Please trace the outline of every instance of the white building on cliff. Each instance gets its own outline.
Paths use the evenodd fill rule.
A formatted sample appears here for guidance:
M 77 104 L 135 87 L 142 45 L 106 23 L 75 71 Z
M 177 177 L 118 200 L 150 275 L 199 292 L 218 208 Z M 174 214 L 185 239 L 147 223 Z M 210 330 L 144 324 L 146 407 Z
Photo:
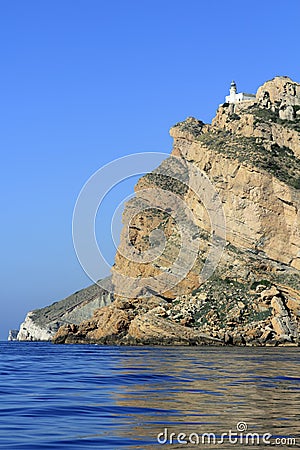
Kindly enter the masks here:
M 237 87 L 235 81 L 232 81 L 230 87 L 230 95 L 226 96 L 225 98 L 225 102 L 231 104 L 233 104 L 245 101 L 251 101 L 255 100 L 256 96 L 253 94 L 241 93 L 237 93 Z

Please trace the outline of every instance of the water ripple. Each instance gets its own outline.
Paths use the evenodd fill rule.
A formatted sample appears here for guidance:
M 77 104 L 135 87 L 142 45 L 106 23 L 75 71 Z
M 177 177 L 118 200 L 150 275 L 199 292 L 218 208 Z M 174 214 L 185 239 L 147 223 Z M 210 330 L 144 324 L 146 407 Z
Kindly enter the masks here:
M 158 445 L 157 435 L 167 429 L 169 433 L 215 433 L 218 437 L 229 430 L 236 430 L 237 422 L 246 422 L 249 431 L 262 434 L 269 433 L 276 437 L 295 437 L 299 445 L 300 377 L 299 352 L 297 348 L 177 348 L 114 347 L 63 345 L 57 346 L 47 343 L 12 343 L 0 343 L 0 393 L 1 397 L 0 420 L 0 448 L 14 450 L 67 449 L 78 450 L 88 448 L 111 450 L 125 449 L 186 448 L 201 448 L 190 444 L 183 446 L 175 442 L 164 446 Z M 232 449 L 240 447 L 225 440 L 222 445 L 214 444 L 214 448 Z

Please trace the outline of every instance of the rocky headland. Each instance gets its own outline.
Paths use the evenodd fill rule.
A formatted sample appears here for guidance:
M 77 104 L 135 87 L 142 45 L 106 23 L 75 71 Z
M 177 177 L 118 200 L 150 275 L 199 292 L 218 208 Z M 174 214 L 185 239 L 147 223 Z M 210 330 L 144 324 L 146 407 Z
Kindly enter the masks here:
M 287 77 L 277 77 L 261 85 L 254 97 L 245 101 L 221 104 L 211 125 L 191 117 L 171 128 L 170 133 L 174 140 L 172 156 L 196 167 L 210 180 L 219 197 L 225 217 L 226 235 L 224 250 L 212 275 L 201 283 L 201 273 L 212 245 L 212 233 L 217 238 L 220 230 L 211 229 L 210 213 L 190 187 L 189 172 L 185 182 L 173 178 L 181 170 L 171 158 L 162 164 L 164 171 L 159 168 L 141 178 L 135 188 L 137 202 L 145 204 L 140 213 L 132 215 L 132 202 L 128 202 L 124 212 L 124 227 L 112 272 L 112 281 L 116 289 L 114 302 L 95 311 L 93 317 L 80 323 L 66 324 L 59 329 L 53 339 L 54 343 L 153 344 L 170 345 L 299 345 L 300 319 L 300 236 L 299 229 L 300 194 L 300 85 Z M 190 245 L 182 254 L 183 264 L 194 251 L 192 268 L 178 283 L 160 290 L 149 285 L 149 280 L 159 278 L 161 274 L 171 273 L 180 252 L 182 237 L 174 216 L 179 207 L 170 198 L 169 207 L 164 210 L 154 207 L 150 197 L 145 199 L 142 192 L 158 189 L 175 193 L 193 214 L 193 226 L 182 227 Z M 163 252 L 154 260 L 139 261 L 139 256 L 153 247 L 153 229 L 164 233 L 165 244 Z M 125 257 L 129 248 L 137 258 Z M 195 254 L 193 244 L 196 239 L 199 247 Z M 125 278 L 136 281 L 126 286 Z M 141 286 L 142 279 L 148 280 Z

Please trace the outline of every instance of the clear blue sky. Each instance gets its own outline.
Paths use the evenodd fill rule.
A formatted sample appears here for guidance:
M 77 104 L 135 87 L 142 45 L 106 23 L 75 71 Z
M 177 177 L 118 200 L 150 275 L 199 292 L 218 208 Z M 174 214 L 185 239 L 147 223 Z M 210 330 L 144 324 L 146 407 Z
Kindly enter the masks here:
M 218 105 L 227 93 L 231 80 L 235 79 L 240 91 L 255 92 L 260 84 L 276 75 L 288 75 L 299 82 L 299 39 L 300 0 L 278 1 L 231 1 L 125 0 L 0 0 L 0 138 L 1 160 L 1 287 L 0 339 L 6 339 L 8 329 L 18 327 L 28 311 L 52 303 L 89 284 L 89 280 L 79 265 L 72 245 L 71 224 L 74 203 L 83 184 L 94 171 L 112 159 L 135 152 L 152 151 L 170 151 L 172 143 L 167 131 L 173 124 L 191 115 L 210 122 Z M 109 213 L 102 217 L 104 237 L 106 223 L 110 222 Z M 133 183 L 127 182 L 123 194 L 131 193 Z M 114 250 L 107 244 L 107 253 L 112 261 Z

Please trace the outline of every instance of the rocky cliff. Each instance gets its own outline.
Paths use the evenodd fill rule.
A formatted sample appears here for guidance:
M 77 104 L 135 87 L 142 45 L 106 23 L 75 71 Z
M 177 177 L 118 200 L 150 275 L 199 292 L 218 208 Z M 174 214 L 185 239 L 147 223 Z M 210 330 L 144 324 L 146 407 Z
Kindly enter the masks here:
M 175 141 L 171 157 L 153 172 L 141 178 L 135 187 L 136 197 L 126 205 L 123 218 L 124 226 L 112 273 L 112 278 L 117 299 L 113 304 L 95 311 L 93 318 L 78 325 L 67 325 L 59 329 L 53 342 L 76 342 L 186 344 L 215 344 L 258 345 L 299 344 L 300 304 L 300 235 L 299 221 L 300 199 L 300 85 L 287 77 L 276 77 L 259 88 L 254 100 L 221 105 L 211 124 L 206 124 L 194 118 L 189 118 L 173 127 L 170 132 Z
M 78 324 L 87 319 L 91 318 L 95 310 L 102 307 L 110 304 L 113 299 L 112 295 L 99 287 L 98 285 L 94 284 L 73 294 L 70 296 L 49 306 L 29 312 L 20 327 L 16 340 L 23 341 L 50 341 L 61 326 L 67 324 Z

